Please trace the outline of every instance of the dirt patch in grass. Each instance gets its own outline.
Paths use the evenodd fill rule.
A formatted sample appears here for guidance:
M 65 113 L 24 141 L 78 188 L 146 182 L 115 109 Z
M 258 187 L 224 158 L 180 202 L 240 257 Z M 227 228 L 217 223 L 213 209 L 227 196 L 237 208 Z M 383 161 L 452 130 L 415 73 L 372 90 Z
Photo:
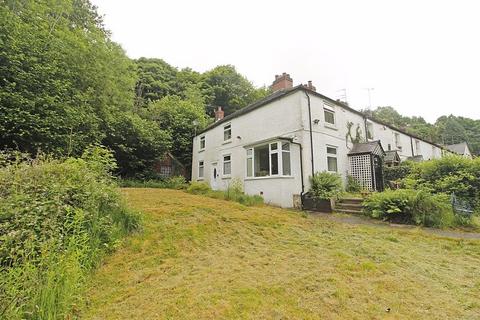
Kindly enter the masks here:
M 269 207 L 246 207 L 236 203 L 187 194 L 181 191 L 156 189 L 124 189 L 124 193 L 130 204 L 145 213 L 144 232 L 128 239 L 121 249 L 109 257 L 94 276 L 90 287 L 87 307 L 82 314 L 85 319 L 346 319 L 476 319 L 480 312 L 480 242 L 473 240 L 439 238 L 419 230 L 397 230 L 366 225 L 352 225 L 309 216 L 299 212 Z

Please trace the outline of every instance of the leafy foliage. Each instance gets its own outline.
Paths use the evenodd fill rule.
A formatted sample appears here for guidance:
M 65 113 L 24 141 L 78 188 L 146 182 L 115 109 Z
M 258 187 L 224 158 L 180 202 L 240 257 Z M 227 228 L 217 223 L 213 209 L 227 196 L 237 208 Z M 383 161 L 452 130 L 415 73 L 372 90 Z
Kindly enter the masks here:
M 348 192 L 353 193 L 357 193 L 362 191 L 362 187 L 358 180 L 357 180 L 352 176 L 348 175 L 347 177 L 347 181 L 345 191 Z
M 417 163 L 414 167 L 412 172 L 405 180 L 407 187 L 415 189 L 422 189 L 437 193 L 443 193 L 450 194 L 455 193 L 459 198 L 467 200 L 479 209 L 480 189 L 480 158 L 475 158 L 473 160 L 458 156 L 448 156 L 443 158 Z
M 364 202 L 364 212 L 371 217 L 396 222 L 417 224 L 418 225 L 438 227 L 449 227 L 455 225 L 455 219 L 450 202 L 449 196 L 444 194 L 436 194 L 434 195 L 423 190 L 399 189 L 401 190 L 387 190 L 383 192 L 371 194 Z
M 342 193 L 342 181 L 341 176 L 337 173 L 333 173 L 324 171 L 315 173 L 313 177 L 310 177 L 310 181 L 311 185 L 310 192 L 314 198 L 321 199 L 329 199 L 337 196 Z
M 226 190 L 220 191 L 212 190 L 209 185 L 203 182 L 192 182 L 187 189 L 188 193 L 199 195 L 204 195 L 212 198 L 238 202 L 239 203 L 248 206 L 253 206 L 260 205 L 264 203 L 263 197 L 259 195 L 255 195 L 251 196 L 244 193 L 242 188 L 241 181 L 233 181 Z
M 385 181 L 389 182 L 394 181 L 398 181 L 403 179 L 411 173 L 414 163 L 409 161 L 403 161 L 405 162 L 401 162 L 399 166 L 386 167 L 386 166 L 382 169 L 384 169 L 384 177 Z
M 0 309 L 2 318 L 15 319 L 33 318 L 42 319 L 65 318 L 70 313 L 72 304 L 75 303 L 89 270 L 96 265 L 103 254 L 113 249 L 121 237 L 139 227 L 139 217 L 127 210 L 120 197 L 110 171 L 116 166 L 111 153 L 96 146 L 87 149 L 82 158 L 68 158 L 64 160 L 54 160 L 40 156 L 33 160 L 21 161 L 22 157 L 8 154 L 2 154 L 3 164 L 0 170 Z

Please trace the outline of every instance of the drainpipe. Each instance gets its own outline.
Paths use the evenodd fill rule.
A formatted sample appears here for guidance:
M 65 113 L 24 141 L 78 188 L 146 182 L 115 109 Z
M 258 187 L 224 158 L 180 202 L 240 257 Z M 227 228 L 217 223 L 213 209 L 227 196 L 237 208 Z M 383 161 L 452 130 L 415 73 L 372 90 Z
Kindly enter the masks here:
M 413 139 L 414 138 L 410 137 L 411 149 L 412 157 L 414 157 L 414 152 L 413 143 Z
M 302 190 L 300 195 L 302 200 L 302 198 L 305 190 L 304 189 L 304 184 L 303 167 L 303 148 L 301 143 L 295 142 L 292 141 L 291 143 L 299 146 L 300 150 L 300 160 L 301 178 L 301 186 Z
M 312 125 L 311 112 L 311 104 L 310 97 L 307 92 L 308 91 L 304 91 L 304 92 L 307 97 L 308 104 L 309 122 L 309 126 L 310 142 L 311 156 L 311 160 L 312 178 L 314 175 L 314 160 L 313 141 Z

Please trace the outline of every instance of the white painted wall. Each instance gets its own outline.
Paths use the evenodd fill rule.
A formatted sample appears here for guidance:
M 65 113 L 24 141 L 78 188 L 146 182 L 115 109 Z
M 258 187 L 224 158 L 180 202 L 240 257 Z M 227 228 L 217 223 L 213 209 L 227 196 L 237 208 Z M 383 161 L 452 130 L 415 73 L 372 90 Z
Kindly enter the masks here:
M 203 133 L 193 139 L 192 181 L 204 181 L 224 191 L 235 177 L 241 181 L 247 194 L 262 194 L 266 202 L 284 207 L 293 207 L 293 195 L 301 193 L 300 146 L 291 143 L 291 163 L 292 175 L 288 177 L 266 177 L 246 178 L 246 146 L 278 137 L 294 138 L 294 141 L 303 145 L 303 171 L 305 191 L 309 189 L 309 178 L 312 172 L 312 168 L 308 108 L 308 100 L 304 91 L 300 90 L 222 124 Z M 351 133 L 355 138 L 357 125 L 359 127 L 362 138 L 366 138 L 365 125 L 363 116 L 314 94 L 309 92 L 311 112 L 313 144 L 313 164 L 315 172 L 327 170 L 327 146 L 337 147 L 337 158 L 338 172 L 346 179 L 348 172 L 348 153 L 352 146 L 351 141 L 346 140 L 348 121 L 353 123 Z M 442 157 L 442 151 L 439 147 L 418 139 L 418 151 L 415 138 L 369 119 L 372 124 L 374 140 L 379 140 L 386 151 L 390 143 L 391 150 L 397 149 L 395 142 L 395 133 L 399 133 L 399 154 L 402 160 L 420 153 L 425 160 Z M 223 175 L 223 155 L 231 154 L 232 164 L 232 174 L 228 176 Z M 328 124 L 324 117 L 324 106 L 335 111 L 335 125 Z M 224 126 L 230 123 L 232 128 L 232 139 L 228 142 L 223 142 Z M 198 177 L 198 164 L 200 160 L 204 160 L 204 179 Z M 206 148 L 199 151 L 200 137 L 206 138 Z M 218 179 L 213 179 L 213 169 L 216 164 L 219 175 Z
M 301 125 L 301 116 L 299 98 L 299 93 L 294 93 L 244 115 L 235 118 L 195 137 L 193 143 L 192 181 L 204 181 L 212 185 L 216 185 L 213 176 L 213 166 L 216 162 L 219 175 L 216 182 L 218 189 L 225 190 L 235 177 L 244 183 L 244 189 L 247 194 L 259 194 L 263 191 L 263 196 L 266 202 L 284 207 L 293 207 L 293 194 L 301 194 L 300 158 L 298 146 L 291 144 L 291 166 L 292 174 L 290 178 L 280 177 L 268 177 L 246 178 L 246 146 L 275 137 L 297 137 L 296 141 L 301 142 L 298 138 Z M 225 176 L 222 171 L 223 167 L 222 159 L 224 154 L 230 154 L 232 161 L 232 172 L 231 176 Z M 232 138 L 230 142 L 224 142 L 223 127 L 229 123 L 232 127 Z M 198 164 L 200 160 L 204 160 L 204 179 L 198 179 Z M 206 147 L 204 151 L 199 151 L 200 138 L 205 134 Z

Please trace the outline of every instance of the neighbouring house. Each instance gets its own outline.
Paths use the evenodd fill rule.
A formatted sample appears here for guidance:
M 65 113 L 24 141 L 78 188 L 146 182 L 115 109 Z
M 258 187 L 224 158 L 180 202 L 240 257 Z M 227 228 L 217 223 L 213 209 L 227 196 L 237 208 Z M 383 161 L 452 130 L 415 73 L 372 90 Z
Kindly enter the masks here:
M 153 166 L 153 171 L 162 178 L 166 178 L 174 176 L 183 176 L 187 179 L 187 172 L 185 166 L 181 163 L 170 153 L 166 153 L 164 156 L 156 161 Z
M 333 100 L 317 92 L 311 81 L 306 85 L 293 86 L 293 80 L 287 73 L 276 76 L 272 86 L 272 94 L 224 118 L 221 108 L 216 111 L 215 122 L 194 137 L 193 146 L 192 181 L 205 181 L 214 189 L 226 189 L 234 178 L 242 181 L 246 194 L 261 194 L 266 202 L 284 207 L 298 206 L 298 201 L 310 188 L 309 178 L 316 172 L 322 171 L 337 172 L 346 180 L 348 175 L 355 177 L 364 188 L 372 190 L 383 190 L 383 168 L 386 155 L 390 165 L 396 165 L 410 157 L 426 159 L 440 158 L 445 151 L 442 146 L 430 142 L 387 124 L 373 119 L 341 102 Z
M 462 142 L 462 143 L 447 145 L 445 147 L 452 152 L 456 154 L 461 155 L 467 158 L 472 158 L 472 154 L 466 142 Z

